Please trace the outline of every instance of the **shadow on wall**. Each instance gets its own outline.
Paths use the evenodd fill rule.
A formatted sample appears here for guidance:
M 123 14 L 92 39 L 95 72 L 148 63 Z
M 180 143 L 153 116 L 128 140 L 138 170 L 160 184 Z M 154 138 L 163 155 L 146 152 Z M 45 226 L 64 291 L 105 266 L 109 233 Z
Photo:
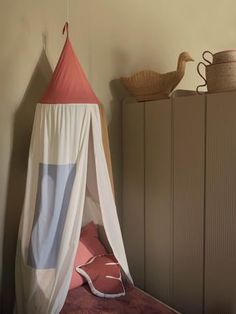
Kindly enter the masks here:
M 115 79 L 110 82 L 110 88 L 112 96 L 112 100 L 110 103 L 112 118 L 111 122 L 108 127 L 110 140 L 110 145 L 112 158 L 114 179 L 115 182 L 116 200 L 121 227 L 122 225 L 122 170 L 121 172 L 122 166 L 122 101 L 130 95 L 127 92 L 119 79 Z M 110 139 L 117 139 L 114 141 Z M 120 171 L 115 172 L 116 169 Z M 116 167 L 113 166 L 116 165 Z
M 7 314 L 13 313 L 15 293 L 15 260 L 16 246 L 20 217 L 23 205 L 26 181 L 28 154 L 35 109 L 37 103 L 45 90 L 52 75 L 52 71 L 44 49 L 41 54 L 33 74 L 22 101 L 17 110 L 14 117 L 14 123 L 13 144 L 11 153 L 10 168 L 7 193 L 7 201 L 4 228 L 3 257 L 2 280 L 1 313 Z

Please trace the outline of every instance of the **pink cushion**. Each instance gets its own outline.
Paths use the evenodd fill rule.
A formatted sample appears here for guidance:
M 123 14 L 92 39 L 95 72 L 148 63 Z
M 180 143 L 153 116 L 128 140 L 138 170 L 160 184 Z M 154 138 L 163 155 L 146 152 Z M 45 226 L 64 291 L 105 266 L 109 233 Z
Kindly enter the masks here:
M 87 281 L 93 294 L 100 297 L 113 298 L 123 296 L 125 295 L 125 291 L 124 286 L 122 281 L 121 270 L 120 266 L 115 258 L 112 254 L 102 255 L 93 257 L 90 261 L 83 265 L 76 267 L 76 271 L 82 275 Z
M 70 286 L 69 288 L 70 290 L 80 286 L 85 282 L 84 278 L 78 273 L 76 271 L 76 266 L 81 265 L 86 263 L 93 257 L 97 255 L 106 254 L 106 250 L 103 245 L 100 241 L 98 237 L 98 234 L 96 225 L 92 222 L 90 222 L 90 223 L 83 227 L 81 231 L 81 234 L 79 243 L 74 263 L 73 271 Z

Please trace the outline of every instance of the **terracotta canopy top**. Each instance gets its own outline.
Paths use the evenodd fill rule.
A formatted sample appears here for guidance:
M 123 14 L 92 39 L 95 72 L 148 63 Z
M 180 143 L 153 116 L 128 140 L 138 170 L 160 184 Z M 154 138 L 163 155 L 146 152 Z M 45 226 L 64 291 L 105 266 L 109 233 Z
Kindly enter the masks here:
M 71 43 L 68 34 L 68 23 L 66 23 L 63 32 L 63 34 L 66 29 L 67 33 L 67 37 L 64 46 L 48 87 L 41 100 L 40 103 L 49 104 L 66 104 L 70 103 L 89 104 L 99 104 L 100 102 L 93 91 L 78 60 Z

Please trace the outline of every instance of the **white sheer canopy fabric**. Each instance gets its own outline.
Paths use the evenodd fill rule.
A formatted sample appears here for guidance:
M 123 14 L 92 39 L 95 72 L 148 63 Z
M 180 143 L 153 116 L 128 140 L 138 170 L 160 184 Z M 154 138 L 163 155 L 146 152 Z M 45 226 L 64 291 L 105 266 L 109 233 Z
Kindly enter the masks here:
M 95 222 L 103 224 L 108 240 L 113 252 L 128 278 L 132 281 L 128 267 L 110 179 L 103 144 L 101 122 L 98 104 L 37 104 L 29 155 L 26 191 L 23 211 L 21 219 L 17 249 L 16 266 L 16 290 L 17 314 L 49 314 L 59 313 L 64 303 L 69 287 L 74 260 L 78 244 L 84 211 L 86 211 L 85 219 L 92 218 Z

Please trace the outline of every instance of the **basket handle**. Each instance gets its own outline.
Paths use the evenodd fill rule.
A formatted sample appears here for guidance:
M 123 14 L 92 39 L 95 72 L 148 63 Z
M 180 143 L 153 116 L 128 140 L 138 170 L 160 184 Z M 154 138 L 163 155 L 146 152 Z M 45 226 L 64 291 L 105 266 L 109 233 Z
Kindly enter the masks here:
M 208 64 L 212 64 L 213 60 L 213 54 L 209 51 L 205 50 L 207 51 L 205 51 L 202 53 L 202 57 Z M 207 54 L 210 54 L 212 58 L 212 59 L 210 62 L 206 57 Z
M 206 71 L 206 67 L 207 67 L 205 63 L 201 62 L 199 62 L 197 68 L 198 73 L 202 79 L 203 79 L 205 83 L 201 85 L 199 85 L 197 86 L 196 91 L 199 95 L 200 93 L 199 88 L 203 87 L 207 85 L 207 82 L 205 78 L 200 71 L 200 67 L 202 64 L 205 68 L 205 72 Z

